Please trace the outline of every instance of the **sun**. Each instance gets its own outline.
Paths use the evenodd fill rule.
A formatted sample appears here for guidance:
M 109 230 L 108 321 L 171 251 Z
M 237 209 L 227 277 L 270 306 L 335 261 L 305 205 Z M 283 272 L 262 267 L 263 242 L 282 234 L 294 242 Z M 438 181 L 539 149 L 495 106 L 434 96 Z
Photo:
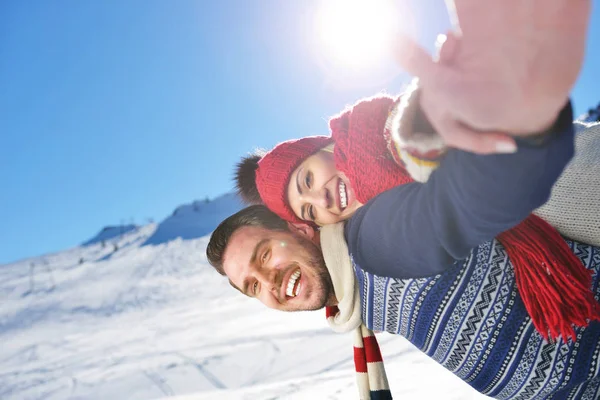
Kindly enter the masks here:
M 373 66 L 386 61 L 389 57 L 392 43 L 398 30 L 399 14 L 393 0 L 323 0 L 316 15 L 315 26 L 319 49 L 322 57 L 335 67 L 355 70 L 368 69 Z

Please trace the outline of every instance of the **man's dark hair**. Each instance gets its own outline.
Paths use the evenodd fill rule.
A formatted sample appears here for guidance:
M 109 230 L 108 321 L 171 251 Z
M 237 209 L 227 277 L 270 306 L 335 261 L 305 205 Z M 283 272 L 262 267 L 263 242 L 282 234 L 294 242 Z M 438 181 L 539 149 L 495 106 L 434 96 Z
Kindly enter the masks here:
M 219 225 L 212 234 L 206 250 L 207 258 L 209 262 L 221 275 L 225 275 L 223 268 L 223 256 L 230 239 L 236 230 L 245 226 L 251 226 L 280 231 L 285 231 L 289 230 L 287 222 L 282 219 L 263 205 L 254 205 L 243 209 L 224 220 Z

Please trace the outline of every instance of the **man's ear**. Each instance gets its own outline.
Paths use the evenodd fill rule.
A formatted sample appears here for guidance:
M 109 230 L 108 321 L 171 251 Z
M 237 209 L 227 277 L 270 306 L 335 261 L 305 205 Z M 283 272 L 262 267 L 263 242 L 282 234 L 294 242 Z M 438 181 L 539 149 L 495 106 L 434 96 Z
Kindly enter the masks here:
M 297 223 L 287 222 L 289 228 L 291 232 L 297 233 L 312 241 L 315 237 L 315 230 L 311 225 L 303 223 Z

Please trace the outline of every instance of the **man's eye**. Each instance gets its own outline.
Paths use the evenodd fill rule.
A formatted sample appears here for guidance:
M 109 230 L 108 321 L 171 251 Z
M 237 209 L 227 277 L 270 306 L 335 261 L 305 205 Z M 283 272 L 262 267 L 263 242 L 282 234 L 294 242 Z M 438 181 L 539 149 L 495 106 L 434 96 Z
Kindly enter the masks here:
M 267 261 L 268 257 L 270 251 L 268 250 L 264 252 L 261 258 L 261 260 L 263 263 Z
M 258 281 L 255 281 L 252 287 L 252 291 L 253 295 L 256 295 L 257 294 L 258 286 Z

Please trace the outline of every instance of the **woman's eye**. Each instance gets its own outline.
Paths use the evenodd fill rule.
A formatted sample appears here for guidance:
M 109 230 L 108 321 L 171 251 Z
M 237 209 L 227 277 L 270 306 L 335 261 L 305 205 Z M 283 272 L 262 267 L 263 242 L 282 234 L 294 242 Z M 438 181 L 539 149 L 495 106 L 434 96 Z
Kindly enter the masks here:
M 308 189 L 310 189 L 312 182 L 312 175 L 310 172 L 306 174 L 305 179 L 305 184 Z
M 256 295 L 257 294 L 258 286 L 258 281 L 255 281 L 253 285 L 252 290 L 253 295 Z
M 307 214 L 309 218 L 309 220 L 313 221 L 315 220 L 314 209 L 312 205 L 309 205 L 307 209 Z

